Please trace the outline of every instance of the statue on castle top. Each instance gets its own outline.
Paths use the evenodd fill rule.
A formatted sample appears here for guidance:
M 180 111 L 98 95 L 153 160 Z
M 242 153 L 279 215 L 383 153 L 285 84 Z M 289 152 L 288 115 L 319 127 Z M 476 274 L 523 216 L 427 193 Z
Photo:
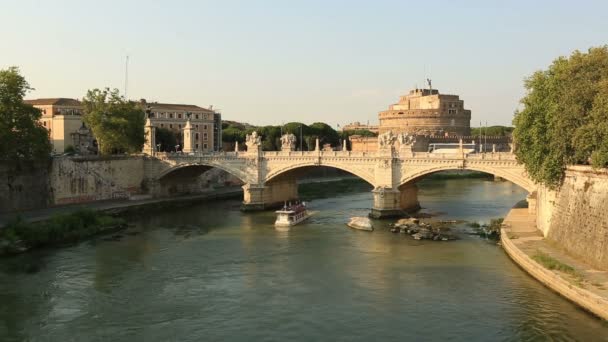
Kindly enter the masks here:
M 294 134 L 290 133 L 289 134 L 285 134 L 281 136 L 281 150 L 284 151 L 295 151 L 296 137 Z

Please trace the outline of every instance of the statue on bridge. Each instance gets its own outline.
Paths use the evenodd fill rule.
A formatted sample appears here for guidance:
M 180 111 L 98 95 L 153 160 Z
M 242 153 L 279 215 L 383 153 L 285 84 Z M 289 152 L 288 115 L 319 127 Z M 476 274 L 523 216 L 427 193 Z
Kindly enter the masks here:
M 405 146 L 414 144 L 416 141 L 416 139 L 414 135 L 411 135 L 407 133 L 399 133 L 397 136 L 397 141 L 401 146 Z
M 388 149 L 392 147 L 397 139 L 397 137 L 391 132 L 393 131 L 389 131 L 384 133 L 383 133 L 378 136 L 378 141 L 379 149 Z
M 245 143 L 246 143 L 248 153 L 249 152 L 256 152 L 261 150 L 261 145 L 262 143 L 261 138 L 255 130 L 252 134 L 247 134 Z
M 295 151 L 296 137 L 294 134 L 290 133 L 289 134 L 285 134 L 281 136 L 281 150 L 284 151 Z

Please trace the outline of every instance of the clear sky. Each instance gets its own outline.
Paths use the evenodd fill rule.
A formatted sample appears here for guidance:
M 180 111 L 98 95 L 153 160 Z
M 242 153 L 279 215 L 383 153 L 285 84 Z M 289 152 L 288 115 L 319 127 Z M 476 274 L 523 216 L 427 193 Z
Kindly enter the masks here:
M 115 87 L 124 90 L 125 56 L 130 55 L 128 98 L 153 101 L 195 104 L 205 107 L 212 104 L 223 112 L 223 118 L 260 124 L 300 121 L 308 123 L 323 121 L 335 126 L 353 121 L 377 123 L 377 113 L 415 86 L 422 87 L 427 75 L 442 93 L 458 94 L 472 112 L 472 126 L 478 126 L 481 119 L 491 124 L 509 124 L 523 94 L 523 78 L 544 67 L 558 56 L 608 43 L 608 0 L 496 1 L 387 1 L 290 0 L 278 1 L 127 1 L 58 1 L 0 0 L 0 68 L 18 65 L 34 89 L 27 97 L 82 97 L 89 88 Z

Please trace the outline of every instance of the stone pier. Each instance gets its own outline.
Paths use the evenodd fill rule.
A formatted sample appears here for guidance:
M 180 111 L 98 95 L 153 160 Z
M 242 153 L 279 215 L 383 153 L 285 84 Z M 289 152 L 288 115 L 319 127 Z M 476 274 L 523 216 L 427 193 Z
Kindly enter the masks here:
M 243 186 L 244 194 L 244 199 L 241 207 L 243 211 L 250 211 L 270 209 L 280 207 L 286 202 L 293 201 L 298 199 L 298 186 L 295 178 L 293 179 L 284 179 L 268 183 L 263 185 L 251 184 L 246 184 Z

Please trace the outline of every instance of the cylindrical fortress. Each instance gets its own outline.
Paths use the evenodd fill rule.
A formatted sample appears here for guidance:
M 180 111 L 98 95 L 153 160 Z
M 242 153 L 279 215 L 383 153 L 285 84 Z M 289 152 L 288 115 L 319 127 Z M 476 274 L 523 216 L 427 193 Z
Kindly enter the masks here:
M 389 131 L 396 133 L 406 133 L 422 135 L 443 136 L 466 136 L 470 135 L 470 125 L 471 111 L 464 108 L 464 102 L 460 100 L 458 95 L 449 95 L 439 94 L 438 89 L 416 89 L 411 91 L 406 95 L 400 97 L 399 102 L 390 106 L 388 110 L 379 113 L 379 134 Z

